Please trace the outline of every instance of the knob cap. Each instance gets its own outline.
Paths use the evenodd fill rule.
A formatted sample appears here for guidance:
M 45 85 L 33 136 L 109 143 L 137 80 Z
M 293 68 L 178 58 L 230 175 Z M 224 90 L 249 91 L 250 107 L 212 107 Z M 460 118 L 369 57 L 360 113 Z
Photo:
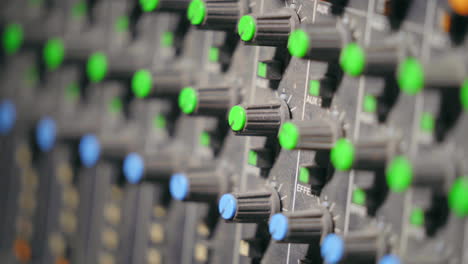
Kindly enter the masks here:
M 238 96 L 235 89 L 228 87 L 219 87 L 200 88 L 196 89 L 192 87 L 186 87 L 179 93 L 178 103 L 181 110 L 187 114 L 213 116 L 224 116 L 229 108 L 238 101 Z
M 177 97 L 181 90 L 185 87 L 193 84 L 194 80 L 193 75 L 188 73 L 173 71 L 152 73 L 148 70 L 143 69 L 136 72 L 133 76 L 131 86 L 132 84 L 132 90 L 134 94 L 137 98 L 168 97 Z
M 25 31 L 22 25 L 17 23 L 9 23 L 3 26 L 2 29 L 2 39 L 4 40 L 2 48 L 2 52 L 6 55 L 11 55 L 15 54 L 20 50 L 23 45 L 24 41 L 24 31 Z
M 81 162 L 85 167 L 90 168 L 94 166 L 97 162 L 99 158 L 101 150 L 100 143 L 96 135 L 94 134 L 86 134 L 80 139 L 79 148 L 79 155 Z
M 280 211 L 280 201 L 278 193 L 274 190 L 269 190 L 265 189 L 263 190 L 248 192 L 223 194 L 218 204 L 218 209 L 221 217 L 232 222 L 247 223 L 251 223 L 266 222 L 274 214 Z
M 265 46 L 284 46 L 287 44 L 288 38 L 292 30 L 299 24 L 299 20 L 297 14 L 292 10 L 288 8 L 285 8 L 276 13 L 259 15 L 251 14 L 242 16 L 237 26 L 237 30 L 240 37 L 246 44 Z
M 387 138 L 359 140 L 354 143 L 347 139 L 343 138 L 337 140 L 330 153 L 330 161 L 337 170 L 344 171 L 352 169 L 367 170 L 372 170 L 381 169 L 385 167 L 388 160 L 395 154 L 397 146 L 397 140 Z
M 330 234 L 325 237 L 321 245 L 321 254 L 326 263 L 375 263 L 378 257 L 379 253 L 386 249 L 386 245 L 383 236 L 379 236 L 376 232 L 353 232 L 343 237 L 343 236 L 335 234 Z
M 133 184 L 145 181 L 152 182 L 165 182 L 169 181 L 171 177 L 180 167 L 178 164 L 182 164 L 181 160 L 174 157 L 174 156 L 164 153 L 158 155 L 154 157 L 149 157 L 133 152 L 126 156 L 123 162 L 123 172 L 128 182 L 133 183 Z
M 0 102 L 0 135 L 5 135 L 9 133 L 13 128 L 15 124 L 16 120 L 16 108 L 14 103 L 10 100 L 4 100 Z
M 468 176 L 462 176 L 455 179 L 450 188 L 448 196 L 448 201 L 449 207 L 456 215 L 460 217 L 464 217 L 468 215 Z
M 399 62 L 404 55 L 401 46 L 397 44 L 376 44 L 363 48 L 358 44 L 353 42 L 346 45 L 341 52 L 340 57 L 340 64 L 344 72 L 352 76 L 357 76 L 362 74 L 366 75 L 383 77 L 393 75 L 395 72 Z
M 306 25 L 304 25 L 299 29 L 294 30 L 289 37 L 287 46 L 289 51 L 292 56 L 300 58 L 323 61 L 327 62 L 337 60 L 344 41 L 344 35 L 334 22 L 326 21 L 328 22 Z
M 238 105 L 231 108 L 228 118 L 229 125 L 236 135 L 253 136 L 272 136 L 277 135 L 280 126 L 285 120 L 289 119 L 289 110 L 283 101 L 275 103 L 260 105 L 250 105 L 246 106 Z
M 324 237 L 333 230 L 333 222 L 330 213 L 324 208 L 317 208 L 312 210 L 292 212 L 288 213 L 279 213 L 272 216 L 269 223 L 269 231 L 273 239 L 280 242 L 295 243 L 312 243 Z
M 220 30 L 224 30 L 229 31 L 234 30 L 238 20 L 243 12 L 243 9 L 240 1 L 236 0 L 192 0 L 187 10 L 187 16 L 191 23 L 191 24 L 196 25 L 199 29 Z
M 213 202 L 217 200 L 217 197 L 227 189 L 227 183 L 223 175 L 212 169 L 199 169 L 184 173 L 177 173 L 172 175 L 169 184 L 170 192 L 173 198 L 177 200 L 185 201 L 208 202 Z
M 384 255 L 378 262 L 378 264 L 400 264 L 404 262 L 397 256 L 392 254 L 386 254 L 388 255 Z M 406 261 L 405 262 L 406 264 Z
M 54 146 L 56 140 L 57 130 L 57 126 L 55 120 L 49 117 L 44 117 L 37 124 L 35 133 L 37 145 L 42 152 L 47 152 L 51 150 Z
M 286 122 L 281 127 L 278 136 L 279 142 L 282 147 L 289 150 L 295 149 L 314 150 L 327 150 L 332 148 L 333 144 L 342 133 L 335 122 L 331 120 L 320 118 L 315 119 L 306 121 L 300 121 Z

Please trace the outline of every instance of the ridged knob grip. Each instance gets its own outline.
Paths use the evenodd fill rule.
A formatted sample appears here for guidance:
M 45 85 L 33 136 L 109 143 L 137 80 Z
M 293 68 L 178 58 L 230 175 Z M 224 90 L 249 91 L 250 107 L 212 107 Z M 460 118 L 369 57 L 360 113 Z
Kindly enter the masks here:
M 284 148 L 290 150 L 294 149 L 315 150 L 327 150 L 332 148 L 333 144 L 341 134 L 339 126 L 335 121 L 324 118 L 315 118 L 315 119 L 304 121 L 287 122 L 283 124 L 278 135 L 280 145 Z
M 191 23 L 200 29 L 219 30 L 224 30 L 228 31 L 234 30 L 238 20 L 243 12 L 243 9 L 240 1 L 236 0 L 192 0 L 187 10 L 187 16 Z
M 227 189 L 227 183 L 223 176 L 218 172 L 212 169 L 199 169 L 195 170 L 192 170 L 186 173 L 177 173 L 171 176 L 169 186 L 172 197 L 177 200 L 203 202 L 215 202 L 218 196 Z
M 129 183 L 138 183 L 143 181 L 154 182 L 168 182 L 172 175 L 178 170 L 182 169 L 180 164 L 184 164 L 183 158 L 177 158 L 167 153 L 164 153 L 151 157 L 133 152 L 126 156 L 123 162 L 123 173 Z
M 352 142 L 350 140 L 343 138 L 339 139 L 334 145 L 330 155 L 331 161 L 335 168 L 342 171 L 351 169 L 366 170 L 373 170 L 385 168 L 386 165 L 389 159 L 397 152 L 398 140 L 384 137 L 385 138 L 363 139 Z
M 135 96 L 139 98 L 166 97 L 177 97 L 181 90 L 185 87 L 192 85 L 194 82 L 194 76 L 187 72 L 171 71 L 163 72 L 159 72 L 153 73 L 148 70 L 139 70 L 133 75 L 132 82 L 132 90 Z
M 381 254 L 387 250 L 386 245 L 387 244 L 383 236 L 374 231 L 356 231 L 344 236 L 334 234 L 330 234 L 325 237 L 321 245 L 321 254 L 324 260 L 328 263 L 374 263 L 377 261 L 379 254 Z
M 312 24 L 303 26 L 299 29 L 294 30 L 289 37 L 288 42 L 288 49 L 291 55 L 297 57 L 307 59 L 323 61 L 328 62 L 335 61 L 339 58 L 340 52 L 344 42 L 344 33 L 338 28 L 336 23 L 328 21 L 322 23 Z
M 280 200 L 277 192 L 273 190 L 268 190 L 264 189 L 265 190 L 237 193 L 229 193 L 222 196 L 218 204 L 219 212 L 222 218 L 229 221 L 243 223 L 251 223 L 266 222 L 272 215 L 280 210 Z
M 289 111 L 284 103 L 280 102 L 275 103 L 258 105 L 249 105 L 245 106 L 239 105 L 235 106 L 230 110 L 228 118 L 229 125 L 236 135 L 253 136 L 273 136 L 277 135 L 279 128 L 283 122 L 289 118 Z
M 316 209 L 286 213 L 280 213 L 272 216 L 269 223 L 269 231 L 273 239 L 280 242 L 293 243 L 312 243 L 325 236 L 333 230 L 333 221 L 330 213 L 324 208 L 316 208 Z
M 240 38 L 247 44 L 266 46 L 286 46 L 290 33 L 300 23 L 297 15 L 292 9 L 283 9 L 276 13 L 256 15 L 254 14 L 242 16 L 239 21 L 237 29 Z
M 212 87 L 195 89 L 192 87 L 186 87 L 180 92 L 178 100 L 179 106 L 183 113 L 195 115 L 218 116 L 224 116 L 230 107 L 238 101 L 239 97 L 235 89 L 228 87 Z

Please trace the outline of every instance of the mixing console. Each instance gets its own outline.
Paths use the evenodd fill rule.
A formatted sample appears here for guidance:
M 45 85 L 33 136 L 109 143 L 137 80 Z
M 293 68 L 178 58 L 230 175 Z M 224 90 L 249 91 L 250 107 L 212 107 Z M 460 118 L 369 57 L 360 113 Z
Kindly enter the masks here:
M 272 264 L 368 263 L 389 264 L 468 264 L 468 0 L 4 0 L 0 1 L 0 263 L 65 264 L 189 264 L 194 263 L 235 264 L 259 263 Z

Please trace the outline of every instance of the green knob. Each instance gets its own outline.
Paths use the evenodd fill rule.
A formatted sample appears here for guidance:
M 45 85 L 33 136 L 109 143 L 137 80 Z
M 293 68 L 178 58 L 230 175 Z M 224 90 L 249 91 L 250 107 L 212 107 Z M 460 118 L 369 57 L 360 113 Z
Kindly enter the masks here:
M 89 57 L 86 68 L 88 77 L 91 82 L 96 83 L 102 81 L 105 77 L 107 73 L 108 68 L 107 70 L 108 65 L 107 58 L 105 54 L 101 52 L 96 52 Z
M 238 33 L 240 37 L 243 41 L 251 41 L 253 38 L 256 32 L 256 24 L 255 20 L 252 16 L 248 15 L 243 15 L 239 21 L 237 29 L 238 29 Z
M 196 108 L 198 103 L 198 99 L 197 92 L 191 87 L 186 87 L 180 92 L 179 96 L 178 101 L 179 106 L 183 113 L 190 114 L 194 112 Z
M 305 31 L 301 29 L 298 29 L 293 31 L 290 35 L 288 39 L 288 45 L 287 43 L 288 50 L 292 56 L 301 58 L 305 56 L 306 56 L 308 49 L 309 49 L 310 41 L 309 37 Z
M 230 126 L 233 131 L 240 131 L 244 129 L 246 122 L 247 117 L 246 116 L 246 112 L 244 108 L 238 105 L 237 105 L 233 107 L 232 107 L 229 113 L 228 120 L 228 122 Z
M 137 98 L 144 98 L 148 96 L 151 90 L 152 86 L 152 78 L 151 73 L 147 70 L 143 69 L 138 71 L 133 75 L 133 76 L 131 84 L 132 86 L 132 90 L 134 94 Z
M 401 192 L 406 190 L 410 185 L 412 181 L 413 177 L 413 170 L 412 166 L 410 162 L 406 157 L 402 156 L 397 156 L 390 162 L 387 168 L 386 173 L 386 178 L 387 184 L 392 191 L 397 192 Z
M 352 197 L 352 202 L 355 204 L 364 206 L 366 202 L 366 193 L 363 189 L 357 188 L 353 190 Z
M 54 70 L 58 68 L 62 63 L 64 58 L 65 52 L 65 50 L 63 42 L 60 38 L 54 38 L 49 40 L 48 40 L 44 48 L 43 53 L 43 58 L 48 69 L 50 70 Z
M 417 59 L 410 57 L 399 64 L 397 72 L 397 79 L 400 89 L 404 92 L 409 95 L 414 95 L 418 93 L 422 89 L 424 85 L 424 71 L 423 66 L 419 63 Z
M 140 6 L 144 12 L 150 12 L 156 9 L 159 3 L 159 0 L 139 0 Z
M 9 55 L 15 54 L 20 48 L 23 42 L 24 35 L 22 26 L 16 23 L 12 23 L 7 25 L 3 33 L 2 42 L 5 53 Z
M 460 94 L 460 98 L 462 105 L 465 110 L 468 110 L 468 78 L 467 80 L 466 78 L 461 87 Z
M 366 63 L 366 59 L 364 50 L 356 43 L 348 43 L 343 49 L 340 55 L 340 59 L 339 61 L 342 68 L 344 72 L 352 76 L 356 76 L 361 75 L 363 71 Z
M 330 158 L 331 162 L 336 169 L 342 171 L 350 170 L 354 162 L 355 150 L 354 145 L 348 139 L 342 138 L 338 140 L 337 140 L 335 144 L 330 153 Z
M 450 209 L 458 216 L 463 217 L 468 215 L 468 176 L 464 176 L 456 179 L 453 183 L 450 189 L 448 196 L 448 201 Z
M 279 138 L 279 142 L 282 147 L 289 150 L 296 148 L 299 138 L 299 131 L 296 125 L 290 122 L 286 122 L 281 126 L 278 137 Z
M 425 215 L 424 211 L 420 208 L 414 208 L 411 213 L 410 216 L 410 223 L 415 226 L 423 226 L 425 221 Z
M 187 17 L 191 23 L 191 24 L 196 25 L 200 25 L 204 21 L 206 14 L 206 7 L 204 1 L 200 0 L 192 0 L 188 7 L 187 13 Z

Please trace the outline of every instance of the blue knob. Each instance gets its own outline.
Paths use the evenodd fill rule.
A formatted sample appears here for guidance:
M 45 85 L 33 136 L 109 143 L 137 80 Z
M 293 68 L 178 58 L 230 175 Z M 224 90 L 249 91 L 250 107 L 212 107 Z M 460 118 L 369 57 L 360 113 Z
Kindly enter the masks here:
M 288 220 L 286 216 L 280 213 L 279 213 L 272 216 L 269 223 L 269 231 L 273 239 L 278 241 L 283 240 L 286 236 L 288 232 Z
M 189 190 L 189 180 L 185 174 L 179 173 L 177 173 L 171 176 L 169 187 L 170 187 L 170 192 L 173 198 L 177 200 L 183 200 L 187 197 Z
M 139 154 L 135 153 L 131 153 L 126 156 L 126 157 L 123 163 L 123 171 L 125 178 L 126 176 L 127 181 L 133 184 L 137 183 L 142 179 L 144 171 L 144 162 L 142 158 Z
M 389 254 L 384 256 L 380 259 L 379 264 L 401 264 L 400 258 L 396 256 L 397 255 Z
M 87 134 L 81 138 L 79 145 L 79 153 L 82 164 L 86 167 L 90 168 L 94 166 L 98 160 L 99 159 L 100 151 L 100 146 L 99 141 L 95 135 L 93 134 Z
M 229 220 L 233 218 L 235 216 L 237 209 L 237 199 L 231 194 L 224 194 L 221 198 L 219 202 L 218 207 L 219 212 L 223 219 Z
M 39 148 L 42 152 L 46 152 L 50 151 L 53 147 L 56 139 L 56 125 L 55 121 L 51 118 L 50 117 L 46 117 L 42 119 L 41 119 L 37 125 L 36 130 L 36 141 Z
M 8 100 L 3 100 L 0 104 L 0 134 L 4 135 L 8 133 L 13 129 L 16 119 L 16 111 L 15 106 L 12 101 Z
M 344 252 L 344 242 L 342 238 L 338 235 L 334 234 L 328 234 L 324 239 L 321 246 L 321 254 L 326 263 L 337 263 L 342 259 Z

